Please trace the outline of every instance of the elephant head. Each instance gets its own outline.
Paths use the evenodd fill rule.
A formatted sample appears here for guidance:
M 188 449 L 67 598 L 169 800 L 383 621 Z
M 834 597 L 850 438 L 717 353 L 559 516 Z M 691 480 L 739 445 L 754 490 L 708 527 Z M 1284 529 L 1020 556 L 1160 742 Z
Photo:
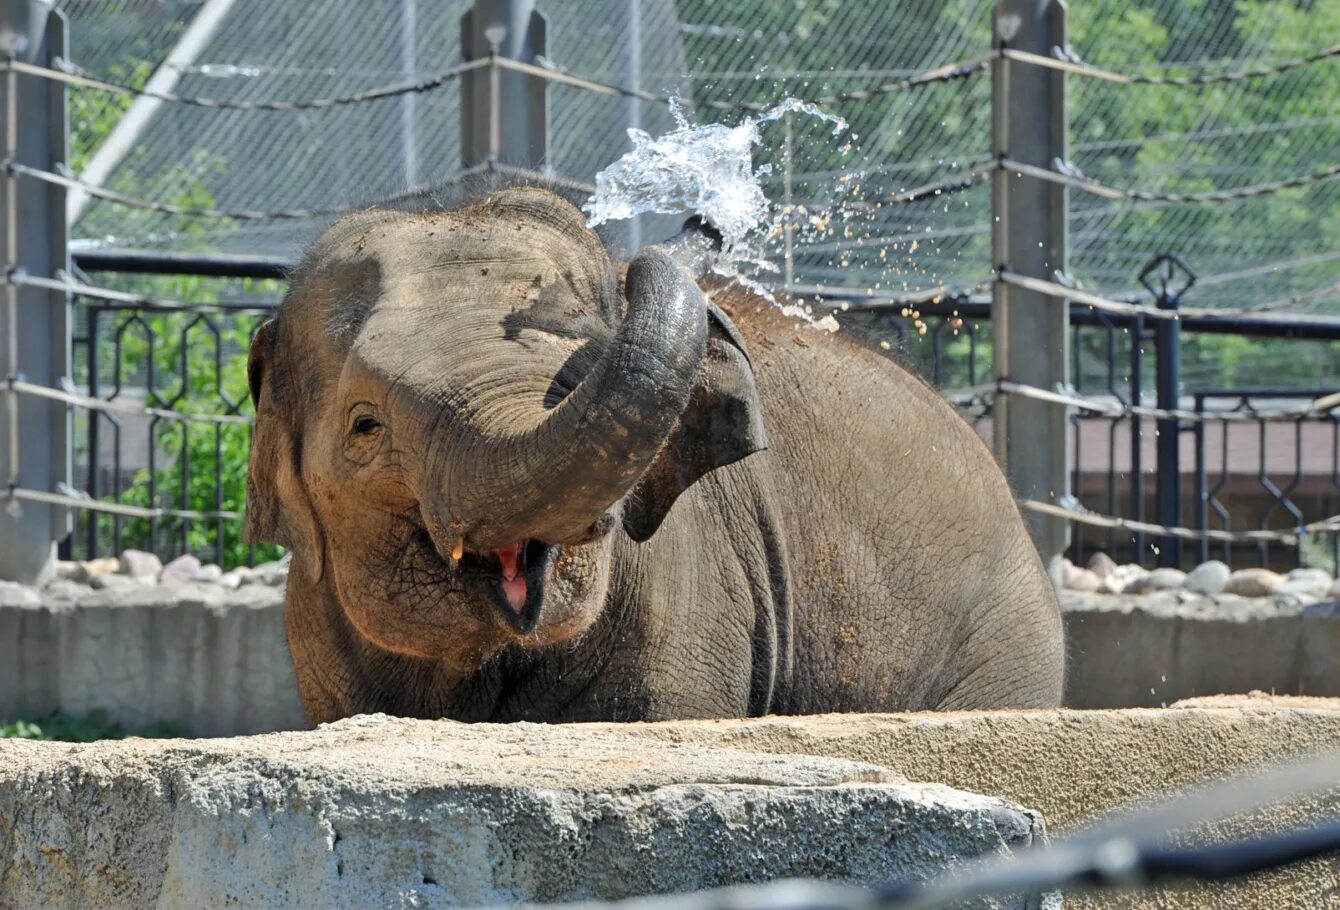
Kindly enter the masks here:
M 613 540 L 621 532 L 640 542 L 654 534 L 678 495 L 705 474 L 764 447 L 751 369 L 736 330 L 703 296 L 683 262 L 696 256 L 692 243 L 647 248 L 631 259 L 623 283 L 601 244 L 571 204 L 541 189 L 505 190 L 450 212 L 365 212 L 340 221 L 319 240 L 295 273 L 277 316 L 254 339 L 248 367 L 257 420 L 248 474 L 247 539 L 288 546 L 303 584 L 336 602 L 358 635 L 382 649 L 473 670 L 509 644 L 537 647 L 569 640 L 593 624 L 607 596 Z

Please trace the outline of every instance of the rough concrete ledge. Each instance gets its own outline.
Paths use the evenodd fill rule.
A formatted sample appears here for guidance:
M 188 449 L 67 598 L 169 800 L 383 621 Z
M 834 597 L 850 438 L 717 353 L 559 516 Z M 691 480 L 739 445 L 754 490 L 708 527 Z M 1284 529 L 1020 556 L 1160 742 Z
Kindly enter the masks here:
M 310 732 L 191 742 L 132 740 L 85 745 L 0 741 L 0 908 L 445 906 L 619 898 L 789 877 L 810 877 L 860 884 L 932 875 L 971 856 L 1007 853 L 1042 837 L 1042 817 L 1003 800 L 905 780 L 876 765 L 823 757 L 774 755 L 629 737 L 621 728 L 468 725 L 375 717 L 354 718 Z M 1025 906 L 1024 900 L 1004 900 L 977 906 Z
M 1102 711 L 1019 711 L 884 715 L 849 715 L 628 725 L 627 733 L 663 742 L 730 747 L 754 751 L 834 756 L 881 765 L 914 780 L 934 780 L 973 792 L 996 794 L 1043 811 L 1053 836 L 1064 836 L 1117 809 L 1148 803 L 1170 793 L 1207 782 L 1277 767 L 1292 758 L 1324 752 L 1336 755 L 1337 787 L 1323 796 L 1232 819 L 1188 840 L 1243 837 L 1310 825 L 1340 814 L 1340 700 L 1257 695 L 1200 699 L 1170 708 Z M 1156 910 L 1277 910 L 1281 908 L 1331 908 L 1340 900 L 1340 863 L 1332 856 L 1234 883 L 1183 891 L 1163 887 L 1143 895 L 1066 895 L 1066 907 Z

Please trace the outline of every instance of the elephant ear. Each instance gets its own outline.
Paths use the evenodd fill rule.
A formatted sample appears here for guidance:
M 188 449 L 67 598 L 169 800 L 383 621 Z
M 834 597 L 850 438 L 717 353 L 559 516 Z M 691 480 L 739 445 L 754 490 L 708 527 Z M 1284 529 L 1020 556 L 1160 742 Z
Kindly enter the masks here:
M 301 479 L 300 468 L 301 451 L 295 409 L 287 406 L 288 393 L 282 373 L 275 365 L 277 322 L 272 320 L 263 325 L 253 340 L 248 360 L 248 378 L 251 397 L 256 413 L 248 471 L 244 539 L 248 543 L 278 543 L 293 552 L 295 566 L 301 566 L 312 582 L 319 581 L 323 571 L 323 553 L 316 516 Z
M 754 377 L 742 337 L 729 318 L 715 303 L 707 302 L 709 331 L 706 353 L 696 385 L 675 429 L 624 505 L 623 528 L 634 541 L 642 542 L 654 535 L 680 494 L 708 472 L 735 462 L 768 447 Z

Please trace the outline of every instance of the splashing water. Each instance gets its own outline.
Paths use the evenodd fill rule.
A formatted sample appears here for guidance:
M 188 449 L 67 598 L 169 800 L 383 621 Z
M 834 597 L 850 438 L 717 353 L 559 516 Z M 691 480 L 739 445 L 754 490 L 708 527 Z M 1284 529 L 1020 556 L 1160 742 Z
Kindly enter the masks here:
M 834 137 L 848 128 L 845 120 L 795 98 L 788 98 L 773 107 L 732 127 L 723 124 L 691 125 L 677 102 L 670 105 L 677 127 L 657 139 L 638 129 L 627 130 L 634 148 L 596 175 L 596 192 L 584 206 L 590 226 L 633 217 L 641 213 L 698 214 L 723 233 L 722 263 L 756 260 L 761 254 L 750 241 L 771 223 L 771 206 L 758 181 L 771 173 L 771 165 L 753 166 L 753 149 L 760 144 L 759 124 L 777 120 L 787 113 L 802 113 L 832 124 Z

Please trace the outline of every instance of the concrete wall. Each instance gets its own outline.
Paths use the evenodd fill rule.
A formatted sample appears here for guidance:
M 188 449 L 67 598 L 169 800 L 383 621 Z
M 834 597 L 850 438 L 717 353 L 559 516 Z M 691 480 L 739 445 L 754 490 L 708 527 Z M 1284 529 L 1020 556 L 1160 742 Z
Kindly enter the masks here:
M 175 722 L 186 736 L 239 735 L 305 727 L 283 626 L 282 591 L 258 584 L 230 592 L 214 584 L 96 591 L 74 603 L 31 601 L 10 591 L 8 603 L 0 602 L 0 719 L 41 715 L 58 709 L 79 715 L 98 708 L 127 728 L 141 728 L 160 721 Z
M 100 707 L 121 724 L 137 728 L 157 721 L 175 721 L 186 735 L 220 737 L 305 727 L 285 640 L 281 588 L 253 585 L 230 591 L 217 585 L 189 584 L 94 591 L 70 602 L 43 598 L 26 589 L 0 588 L 0 720 L 61 709 L 78 714 Z M 1062 598 L 1070 658 L 1066 705 L 1081 708 L 1157 707 L 1190 697 L 1255 691 L 1340 697 L 1340 607 L 1221 596 L 1214 600 L 1167 593 L 1133 596 L 1068 594 Z
M 1221 595 L 1214 599 L 1168 593 L 1133 596 L 1067 594 L 1063 599 L 1069 662 L 1066 691 L 1066 706 L 1081 708 L 1157 707 L 1188 698 L 1258 690 L 1282 694 L 1340 697 L 1340 603 L 1307 605 L 1266 598 L 1245 598 Z

